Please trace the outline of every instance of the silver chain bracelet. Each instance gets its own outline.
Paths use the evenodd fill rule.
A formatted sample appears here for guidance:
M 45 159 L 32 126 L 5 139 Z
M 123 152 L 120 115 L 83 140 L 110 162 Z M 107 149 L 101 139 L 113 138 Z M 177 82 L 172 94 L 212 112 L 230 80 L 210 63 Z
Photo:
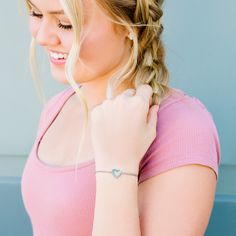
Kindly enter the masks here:
M 136 177 L 139 175 L 136 174 L 124 172 L 120 169 L 113 168 L 112 171 L 106 171 L 98 170 L 94 172 L 96 173 L 100 172 L 107 173 L 112 173 L 112 174 L 115 178 L 119 178 L 122 174 L 136 176 Z

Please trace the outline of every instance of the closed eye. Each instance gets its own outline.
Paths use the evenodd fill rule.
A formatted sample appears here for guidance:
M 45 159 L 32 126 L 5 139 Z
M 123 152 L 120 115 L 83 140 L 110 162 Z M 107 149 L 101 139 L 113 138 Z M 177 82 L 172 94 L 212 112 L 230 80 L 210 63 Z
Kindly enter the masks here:
M 42 16 L 44 15 L 34 12 L 36 11 L 31 11 L 30 14 L 30 16 L 40 18 L 44 17 Z
M 72 29 L 72 25 L 67 24 L 69 25 L 65 25 L 60 22 L 58 24 L 58 27 L 63 29 L 68 30 Z
M 68 24 L 62 24 L 59 20 L 58 27 L 66 30 L 71 30 L 72 29 L 72 25 Z M 36 11 L 31 10 L 30 15 L 30 16 L 40 18 L 40 19 L 44 16 L 42 14 L 38 13 L 34 12 Z

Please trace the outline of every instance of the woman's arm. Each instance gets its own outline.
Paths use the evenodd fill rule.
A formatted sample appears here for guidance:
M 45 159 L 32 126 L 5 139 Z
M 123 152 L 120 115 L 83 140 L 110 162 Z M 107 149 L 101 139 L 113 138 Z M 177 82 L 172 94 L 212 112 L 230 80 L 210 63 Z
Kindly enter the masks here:
M 122 176 L 118 179 L 107 173 L 96 173 L 96 201 L 94 217 L 93 236 L 168 236 L 172 235 L 179 236 L 202 236 L 208 223 L 214 200 L 216 177 L 212 168 L 217 170 L 216 164 L 217 147 L 215 141 L 215 130 L 212 130 L 212 121 L 204 110 L 189 102 L 181 104 L 179 110 L 175 108 L 172 113 L 168 113 L 168 127 L 160 127 L 164 130 L 159 129 L 158 136 L 150 148 L 149 159 L 149 167 L 145 170 L 159 173 L 138 185 L 134 180 L 134 176 Z M 130 98 L 122 96 L 114 101 L 106 102 L 96 110 L 92 117 L 93 131 L 93 141 L 97 170 L 108 170 L 112 165 L 121 164 L 126 172 L 137 173 L 141 159 L 156 134 L 150 128 L 147 132 L 142 128 L 146 126 L 139 119 L 145 114 L 142 120 L 146 119 L 146 106 L 141 106 L 142 101 L 148 101 L 139 98 L 142 88 L 136 92 L 136 97 Z M 154 126 L 148 126 L 156 129 L 156 111 L 152 110 L 150 122 Z M 169 138 L 163 139 L 162 131 Z M 169 119 L 173 117 L 173 122 Z M 151 160 L 155 160 L 152 164 Z
M 96 178 L 97 184 L 97 191 L 94 220 L 93 232 L 92 236 L 141 236 L 168 236 L 172 235 L 179 236 L 203 236 L 208 224 L 214 202 L 216 179 L 214 171 L 210 168 L 205 166 L 193 164 L 194 165 L 187 165 L 172 169 L 149 179 L 138 185 L 134 176 L 122 176 L 117 181 L 111 174 L 99 173 Z
M 94 217 L 93 230 L 92 236 L 141 236 L 140 229 L 138 206 L 138 186 L 137 177 L 129 175 L 122 175 L 117 179 L 113 177 L 111 173 L 96 173 L 96 196 Z
M 107 171 L 118 165 L 123 171 L 136 174 L 138 173 L 140 161 L 156 136 L 157 114 L 158 106 L 150 106 L 151 100 L 151 96 L 153 92 L 150 86 L 145 84 L 138 87 L 134 96 L 134 91 L 127 90 L 112 100 L 106 100 L 100 105 L 94 108 L 91 114 L 91 125 L 93 149 L 95 158 L 96 170 Z M 96 175 L 96 196 L 93 229 L 92 236 L 140 236 L 140 228 L 138 206 L 138 181 L 137 176 L 127 175 L 122 175 L 117 179 L 110 173 L 97 172 Z
M 171 169 L 146 180 L 146 181 L 140 183 L 138 191 L 141 235 L 146 236 L 204 236 L 210 217 L 214 201 L 216 182 L 216 176 L 213 170 L 207 166 L 195 164 L 190 164 Z

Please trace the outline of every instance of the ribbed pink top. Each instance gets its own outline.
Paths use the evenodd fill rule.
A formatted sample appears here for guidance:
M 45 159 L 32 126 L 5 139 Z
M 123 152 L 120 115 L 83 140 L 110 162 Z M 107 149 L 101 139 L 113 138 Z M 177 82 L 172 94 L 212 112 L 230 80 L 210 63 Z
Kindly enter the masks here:
M 34 144 L 25 165 L 22 176 L 21 187 L 22 195 L 24 204 L 31 221 L 34 236 L 91 236 L 92 232 L 93 218 L 95 203 L 96 185 L 95 172 L 95 163 L 93 159 L 82 163 L 78 165 L 77 178 L 75 178 L 75 170 L 74 166 L 60 167 L 50 166 L 42 162 L 37 155 L 37 149 L 40 141 L 61 110 L 66 101 L 75 93 L 73 89 L 69 87 L 52 97 L 47 103 L 41 113 L 37 134 Z M 169 96 L 161 105 L 157 114 L 158 116 L 157 137 L 150 146 L 140 163 L 139 182 L 140 183 L 153 176 L 161 173 L 170 169 L 189 164 L 199 164 L 211 167 L 215 172 L 217 178 L 218 174 L 218 167 L 220 163 L 220 144 L 218 135 L 212 115 L 199 100 L 186 94 L 181 90 L 175 88 L 175 93 Z

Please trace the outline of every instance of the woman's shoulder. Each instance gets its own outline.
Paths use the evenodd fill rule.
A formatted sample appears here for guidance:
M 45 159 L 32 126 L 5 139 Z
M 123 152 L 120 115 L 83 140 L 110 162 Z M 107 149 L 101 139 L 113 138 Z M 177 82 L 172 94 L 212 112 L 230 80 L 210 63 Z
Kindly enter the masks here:
M 173 138 L 179 138 L 182 134 L 182 139 L 190 136 L 191 134 L 194 138 L 197 135 L 199 138 L 201 136 L 202 140 L 206 139 L 206 136 L 210 136 L 214 137 L 216 143 L 219 143 L 219 137 L 217 127 L 213 115 L 207 108 L 203 102 L 199 99 L 186 93 L 186 92 L 180 89 L 173 88 L 171 94 L 161 103 L 159 109 L 158 114 L 157 135 L 158 133 L 160 138 L 161 136 L 166 137 L 166 134 L 170 135 Z
M 169 106 L 173 105 L 175 103 L 186 103 L 187 100 L 189 102 L 192 101 L 196 102 L 203 107 L 205 107 L 203 103 L 197 98 L 188 94 L 183 90 L 179 88 L 171 87 L 169 92 L 162 101 L 160 105 L 160 108 L 164 109 Z
M 50 112 L 54 110 L 55 109 L 57 109 L 57 107 L 59 104 L 59 102 L 64 100 L 65 98 L 66 100 L 67 95 L 69 95 L 72 89 L 69 87 L 66 88 L 51 96 L 47 101 L 44 106 L 44 109 L 42 110 L 47 110 L 45 111 Z
M 215 123 L 211 114 L 203 103 L 197 98 L 187 94 L 182 90 L 174 88 L 168 96 L 161 102 L 160 107 L 157 113 L 158 117 L 157 122 L 157 135 L 145 154 L 140 163 L 140 182 L 153 176 L 160 173 L 176 167 L 188 164 L 199 164 L 209 166 L 214 169 L 217 176 L 218 174 L 218 166 L 220 162 L 220 143 L 217 129 Z
M 220 141 L 217 127 L 212 113 L 208 109 L 204 103 L 199 99 L 186 93 L 186 92 L 180 89 L 173 88 L 172 94 L 167 97 L 160 106 L 158 113 L 157 135 L 161 142 L 169 142 L 169 137 L 173 140 L 180 140 L 185 141 L 184 145 L 189 142 L 188 146 L 195 145 L 198 141 L 202 145 L 198 144 L 200 149 L 204 146 L 209 146 L 205 149 L 215 146 L 217 150 L 218 160 L 220 155 Z
M 63 100 L 70 94 L 71 90 L 70 86 L 69 88 L 66 88 L 59 92 L 51 96 L 46 102 L 43 106 L 42 110 L 41 111 L 40 120 L 39 122 L 41 126 L 45 123 L 46 124 L 48 119 L 52 116 L 53 116 L 55 112 L 59 109 L 60 109 L 60 105 Z
M 175 118 L 175 119 L 180 116 L 184 119 L 190 116 L 194 116 L 199 113 L 199 116 L 203 115 L 204 113 L 212 118 L 212 115 L 202 101 L 196 97 L 186 93 L 184 90 L 177 88 L 170 88 L 170 92 L 167 95 L 163 100 L 160 105 L 159 111 L 160 115 L 165 116 L 172 116 L 169 118 Z
M 72 88 L 70 87 L 68 87 L 51 96 L 47 101 L 45 105 L 45 106 L 49 107 L 56 103 L 62 99 L 68 94 L 69 94 Z

